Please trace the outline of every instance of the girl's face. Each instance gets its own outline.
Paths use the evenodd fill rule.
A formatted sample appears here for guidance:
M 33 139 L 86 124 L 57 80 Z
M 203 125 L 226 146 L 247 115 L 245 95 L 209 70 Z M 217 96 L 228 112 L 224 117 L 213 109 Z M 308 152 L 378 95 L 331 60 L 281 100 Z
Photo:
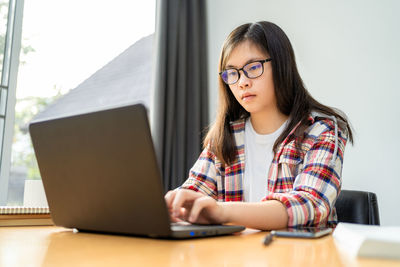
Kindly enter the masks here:
M 270 62 L 263 63 L 264 71 L 262 75 L 256 78 L 251 79 L 244 75 L 243 71 L 240 71 L 240 79 L 235 83 L 228 86 L 236 99 L 246 111 L 252 115 L 272 112 L 277 110 L 276 100 L 272 72 L 272 68 Z M 227 61 L 225 69 L 234 68 L 239 69 L 248 63 L 269 58 L 269 55 L 261 50 L 260 48 L 249 41 L 244 41 L 237 45 L 233 50 Z

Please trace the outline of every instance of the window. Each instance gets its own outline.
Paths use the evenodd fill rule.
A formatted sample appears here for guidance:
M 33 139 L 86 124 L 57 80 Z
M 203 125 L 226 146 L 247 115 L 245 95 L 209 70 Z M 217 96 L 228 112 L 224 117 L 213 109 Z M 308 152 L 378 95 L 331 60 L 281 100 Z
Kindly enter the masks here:
M 18 78 L 15 99 L 15 124 L 13 130 L 12 146 L 9 152 L 9 163 L 6 184 L 1 187 L 7 186 L 7 198 L 0 204 L 15 205 L 26 205 L 27 184 L 33 181 L 40 181 L 40 176 L 28 131 L 28 125 L 30 120 L 48 108 L 50 103 L 68 96 L 69 91 L 77 89 L 96 73 L 138 40 L 153 33 L 155 29 L 155 1 L 127 1 L 123 0 L 109 1 L 83 1 L 75 0 L 63 1 L 41 0 L 30 0 L 25 2 L 22 31 L 22 40 Z M 92 93 L 101 93 L 100 90 Z

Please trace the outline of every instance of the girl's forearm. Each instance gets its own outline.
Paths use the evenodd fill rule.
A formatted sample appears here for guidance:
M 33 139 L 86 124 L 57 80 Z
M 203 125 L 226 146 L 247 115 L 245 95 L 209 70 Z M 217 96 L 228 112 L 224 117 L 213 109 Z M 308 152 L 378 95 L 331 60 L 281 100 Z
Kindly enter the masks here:
M 279 229 L 286 228 L 288 223 L 288 215 L 285 206 L 280 202 L 276 200 L 268 200 L 270 201 L 257 202 L 253 203 L 239 202 L 227 202 L 219 203 L 222 208 L 222 219 L 223 223 L 232 223 L 245 226 L 251 228 L 263 230 Z

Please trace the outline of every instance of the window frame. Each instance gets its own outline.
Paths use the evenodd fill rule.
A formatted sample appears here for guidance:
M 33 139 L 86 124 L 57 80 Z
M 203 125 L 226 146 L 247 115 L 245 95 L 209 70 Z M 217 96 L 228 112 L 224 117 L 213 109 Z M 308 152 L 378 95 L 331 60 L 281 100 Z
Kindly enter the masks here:
M 7 94 L 0 93 L 0 97 L 6 97 L 5 106 L 4 123 L 0 130 L 3 134 L 0 137 L 0 201 L 0 205 L 7 205 L 9 179 L 11 163 L 11 154 L 13 133 L 15 116 L 16 92 L 16 87 L 20 53 L 21 47 L 22 25 L 24 2 L 24 0 L 9 0 L 6 37 L 5 41 L 3 67 L 1 77 L 1 91 Z

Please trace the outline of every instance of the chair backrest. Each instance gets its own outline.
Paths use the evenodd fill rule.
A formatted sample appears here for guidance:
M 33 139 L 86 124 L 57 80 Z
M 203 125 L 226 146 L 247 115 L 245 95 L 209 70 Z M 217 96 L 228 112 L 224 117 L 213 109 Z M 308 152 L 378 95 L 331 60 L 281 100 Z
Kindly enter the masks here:
M 344 222 L 364 224 L 375 225 L 380 225 L 379 212 L 378 207 L 377 198 L 375 193 L 362 191 L 348 190 L 342 190 L 337 200 L 335 205 L 339 223 L 340 222 Z

